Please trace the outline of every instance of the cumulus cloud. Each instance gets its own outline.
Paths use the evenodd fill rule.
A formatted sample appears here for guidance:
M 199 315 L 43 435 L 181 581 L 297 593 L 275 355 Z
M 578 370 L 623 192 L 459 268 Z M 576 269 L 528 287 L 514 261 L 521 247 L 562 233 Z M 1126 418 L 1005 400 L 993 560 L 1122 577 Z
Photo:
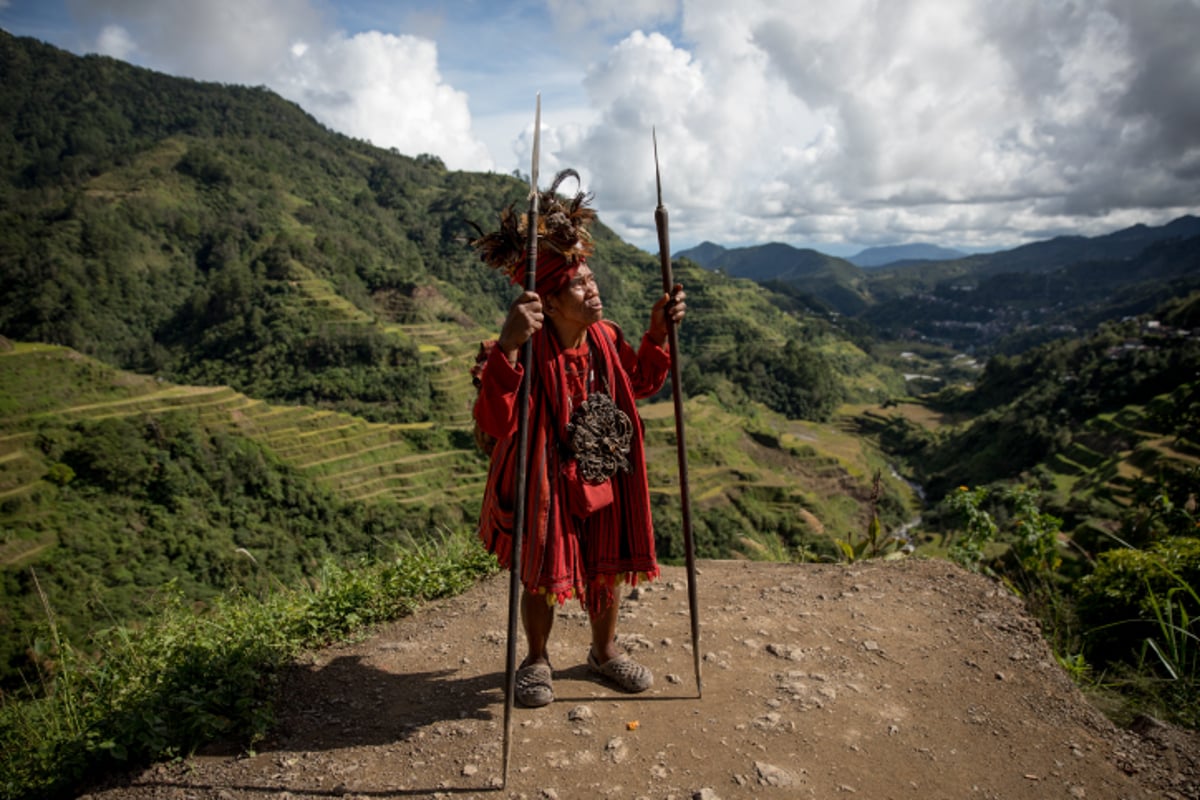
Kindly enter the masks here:
M 97 38 L 96 49 L 98 53 L 123 60 L 129 60 L 137 52 L 137 46 L 130 34 L 124 27 L 114 24 L 104 25 Z
M 293 47 L 291 65 L 274 80 L 277 89 L 336 130 L 411 154 L 430 153 L 438 155 L 451 168 L 489 169 L 493 166 L 487 148 L 471 134 L 471 118 L 465 94 L 443 83 L 438 70 L 436 45 L 427 39 L 371 32 L 348 36 L 336 34 L 314 44 Z
M 1013 0 L 1009 3 L 847 0 L 834 4 L 812 0 L 693 0 L 683 4 L 680 43 L 656 34 L 632 33 L 592 66 L 585 84 L 601 122 L 573 136 L 568 152 L 588 169 L 602 211 L 634 242 L 652 243 L 645 188 L 653 179 L 648 129 L 655 123 L 674 205 L 673 239 L 745 243 L 769 240 L 868 244 L 929 239 L 962 246 L 998 247 L 1067 230 L 1098 233 L 1138 221 L 1161 221 L 1196 210 L 1200 164 L 1200 105 L 1194 101 L 1200 61 L 1190 33 L 1200 29 L 1200 4 L 1192 0 L 1146 3 Z
M 333 29 L 316 4 L 300 0 L 73 0 L 72 9 L 79 18 L 100 27 L 93 49 L 120 58 L 133 58 L 142 64 L 168 73 L 221 82 L 266 86 L 297 103 L 334 130 L 409 154 L 430 153 L 438 155 L 450 168 L 488 170 L 494 166 L 487 148 L 474 134 L 466 95 L 441 80 L 436 44 L 426 38 L 369 31 L 352 35 Z
M 839 252 L 868 245 L 922 240 L 960 247 L 997 248 L 1067 232 L 1098 234 L 1137 222 L 1160 223 L 1200 208 L 1200 51 L 1192 41 L 1200 25 L 1200 0 L 1007 0 L 838 0 L 632 0 L 622 3 L 547 0 L 540 8 L 521 3 L 451 8 L 419 3 L 399 9 L 337 7 L 313 0 L 66 0 L 91 29 L 93 48 L 177 75 L 272 87 L 336 130 L 411 154 L 431 152 L 456 169 L 529 167 L 533 91 L 543 89 L 542 174 L 567 166 L 579 169 L 606 222 L 634 244 L 655 250 L 652 129 L 657 130 L 664 187 L 677 249 L 707 239 L 730 245 L 783 241 Z M 339 31 L 327 16 L 337 11 L 383 30 Z M 506 46 L 530 40 L 538 47 Z

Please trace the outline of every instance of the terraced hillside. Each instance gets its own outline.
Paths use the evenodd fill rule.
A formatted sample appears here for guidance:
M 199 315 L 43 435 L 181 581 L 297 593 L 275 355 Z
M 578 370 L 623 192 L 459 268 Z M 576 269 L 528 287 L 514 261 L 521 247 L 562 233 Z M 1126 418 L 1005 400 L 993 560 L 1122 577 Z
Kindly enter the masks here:
M 432 323 L 405 322 L 405 332 L 432 340 L 423 353 L 443 361 L 449 395 L 463 402 L 455 423 L 382 424 L 327 409 L 264 402 L 223 386 L 186 386 L 117 370 L 62 346 L 3 342 L 0 348 L 0 574 L 6 585 L 4 620 L 13 622 L 0 638 L 5 660 L 27 649 L 43 614 L 31 576 L 36 575 L 76 641 L 89 634 L 95 607 L 108 619 L 130 619 L 169 582 L 178 581 L 189 599 L 203 599 L 223 587 L 260 585 L 260 569 L 283 580 L 317 580 L 323 559 L 393 554 L 394 548 L 473 521 L 486 477 L 486 463 L 469 436 L 469 345 Z M 779 560 L 834 554 L 833 540 L 865 531 L 871 514 L 871 475 L 887 468 L 882 458 L 856 438 L 832 427 L 790 422 L 762 410 L 752 418 L 732 413 L 708 395 L 687 401 L 689 464 L 695 538 L 699 555 Z M 683 559 L 673 403 L 643 404 L 659 552 L 666 564 Z M 912 515 L 908 489 L 890 479 L 881 515 L 890 528 Z
M 467 368 L 474 346 L 450 325 L 414 323 L 392 326 L 427 343 L 423 351 L 442 369 L 445 395 L 460 403 L 450 423 L 382 424 L 328 410 L 265 403 L 224 387 L 182 386 L 115 370 L 66 348 L 20 343 L 0 355 L 1 404 L 6 413 L 0 425 L 0 503 L 39 491 L 52 467 L 36 444 L 39 419 L 66 421 L 150 417 L 171 412 L 188 412 L 206 429 L 232 431 L 262 444 L 282 460 L 346 500 L 472 508 L 482 491 L 487 465 L 469 443 L 471 385 Z M 766 413 L 749 424 L 705 396 L 688 401 L 689 475 L 701 546 L 726 555 L 730 550 L 788 558 L 785 541 L 804 536 L 844 535 L 865 528 L 870 512 L 866 502 L 873 472 L 886 469 L 883 460 L 852 435 L 828 426 L 786 420 Z M 678 481 L 673 408 L 670 401 L 643 405 L 653 492 L 659 499 L 663 531 L 677 530 Z M 892 522 L 898 523 L 908 512 L 910 498 L 905 487 L 889 478 Z
M 49 467 L 34 445 L 38 420 L 45 414 L 68 420 L 150 416 L 175 411 L 191 412 L 204 428 L 233 430 L 266 446 L 284 461 L 349 499 L 391 500 L 400 503 L 432 503 L 455 502 L 480 495 L 485 467 L 474 450 L 441 448 L 431 453 L 428 443 L 435 428 L 430 422 L 407 425 L 371 423 L 351 415 L 299 406 L 271 405 L 223 387 L 179 386 L 114 370 L 63 347 L 19 344 L 0 356 L 0 370 L 5 386 L 2 403 L 9 412 L 0 426 L 0 501 L 34 491 Z
M 1077 542 L 1086 548 L 1097 533 L 1103 536 L 1117 533 L 1125 510 L 1152 501 L 1145 495 L 1167 475 L 1181 476 L 1196 475 L 1200 467 L 1200 445 L 1183 429 L 1171 424 L 1171 409 L 1179 406 L 1179 398 L 1164 393 L 1143 404 L 1129 404 L 1114 412 L 1099 414 L 1087 420 L 1071 437 L 1068 445 L 1028 472 L 1038 476 L 1045 493 L 1045 506 L 1065 518 L 1064 532 L 1074 533 Z M 971 420 L 962 414 L 941 413 L 920 402 L 881 404 L 860 404 L 844 407 L 838 421 L 841 428 L 850 433 L 868 437 L 877 436 L 892 421 L 901 420 L 938 436 L 967 428 Z M 927 534 L 927 541 L 940 542 L 940 536 Z
M 1171 429 L 1151 409 L 1168 401 L 1163 395 L 1149 404 L 1128 406 L 1115 413 L 1100 415 L 1090 420 L 1082 434 L 1078 435 L 1065 452 L 1057 455 L 1049 465 L 1055 476 L 1056 491 L 1063 500 L 1080 495 L 1092 496 L 1098 500 L 1101 508 L 1123 509 L 1135 504 L 1137 492 L 1166 471 L 1181 475 L 1195 472 L 1200 466 L 1200 450 L 1195 443 Z M 1111 522 L 1101 518 L 1087 521 L 1107 531 L 1112 528 Z

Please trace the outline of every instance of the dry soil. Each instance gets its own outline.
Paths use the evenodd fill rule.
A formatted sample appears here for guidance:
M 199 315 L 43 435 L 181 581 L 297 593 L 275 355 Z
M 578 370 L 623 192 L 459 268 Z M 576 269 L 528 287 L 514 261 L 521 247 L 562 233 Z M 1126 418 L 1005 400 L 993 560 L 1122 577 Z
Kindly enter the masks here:
M 432 604 L 361 641 L 313 653 L 289 670 L 282 689 L 280 726 L 252 755 L 211 751 L 178 763 L 157 765 L 84 795 L 88 800 L 380 797 L 487 798 L 841 798 L 1200 798 L 1200 737 L 1144 718 L 1135 731 L 1119 729 L 1098 712 L 1060 669 L 1021 602 L 992 581 L 939 561 L 909 560 L 848 565 L 795 565 L 702 560 L 698 566 L 702 691 L 698 697 L 692 652 L 685 572 L 674 567 L 621 602 L 620 641 L 656 673 L 655 686 L 643 695 L 623 695 L 587 673 L 587 619 L 576 604 L 560 611 L 553 637 L 556 702 L 542 709 L 514 709 L 507 783 L 502 756 L 507 575 L 488 580 L 463 595 Z

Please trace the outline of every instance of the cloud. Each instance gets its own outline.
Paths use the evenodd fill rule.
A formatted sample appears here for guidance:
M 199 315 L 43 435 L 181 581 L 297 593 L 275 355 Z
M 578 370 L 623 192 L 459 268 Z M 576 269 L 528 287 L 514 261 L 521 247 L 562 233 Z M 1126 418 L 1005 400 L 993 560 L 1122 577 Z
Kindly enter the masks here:
M 98 53 L 123 60 L 128 60 L 137 52 L 137 46 L 130 34 L 124 27 L 114 24 L 104 25 L 97 38 L 96 49 Z
M 888 0 L 634 0 L 624 3 L 547 0 L 544 8 L 519 2 L 495 5 L 334 6 L 311 0 L 67 0 L 101 51 L 174 74 L 271 87 L 335 129 L 408 154 L 434 153 L 452 168 L 486 170 L 500 157 L 504 171 L 529 165 L 533 93 L 543 91 L 542 174 L 567 166 L 579 169 L 606 222 L 634 244 L 655 250 L 652 129 L 656 129 L 673 242 L 679 248 L 707 239 L 731 245 L 778 240 L 830 249 L 922 240 L 963 247 L 997 248 L 1063 232 L 1100 233 L 1137 222 L 1160 223 L 1200 207 L 1200 102 L 1200 50 L 1191 42 L 1200 26 L 1200 0 L 1008 0 Z M 360 33 L 337 30 L 328 13 L 360 21 Z M 527 37 L 542 44 L 534 48 L 507 47 Z
M 73 14 L 86 25 L 122 27 L 136 44 L 139 57 L 145 65 L 173 74 L 214 81 L 245 84 L 263 83 L 279 71 L 294 40 L 319 36 L 325 25 L 323 17 L 311 3 L 282 0 L 206 0 L 202 3 L 183 0 L 68 0 Z
M 443 82 L 439 71 L 437 46 L 427 38 L 370 31 L 351 35 L 333 29 L 316 4 L 298 0 L 75 0 L 71 9 L 82 20 L 100 28 L 94 49 L 119 58 L 134 58 L 143 65 L 169 73 L 220 82 L 266 86 L 297 103 L 334 130 L 409 154 L 434 153 L 453 169 L 489 170 L 494 164 L 486 146 L 474 136 L 466 95 Z
M 609 33 L 616 32 L 625 33 L 631 30 L 670 21 L 677 16 L 679 5 L 678 0 L 624 0 L 620 2 L 596 2 L 592 0 L 546 0 L 546 6 L 559 27 L 566 30 L 576 32 L 591 28 Z
M 1157 215 L 1159 222 L 1196 208 L 1200 156 L 1200 107 L 1193 92 L 1200 81 L 1200 56 L 1190 34 L 1200 28 L 1200 4 L 1193 0 L 1146 3 L 1016 0 L 1003 4 L 926 0 L 880 3 L 869 0 L 745 0 L 735 5 L 716 0 L 684 2 L 679 44 L 659 34 L 633 32 L 592 65 L 585 84 L 600 122 L 564 138 L 560 157 L 575 159 L 588 175 L 602 213 L 623 234 L 644 246 L 652 244 L 647 187 L 654 181 L 648 130 L 657 124 L 675 240 L 852 242 L 862 244 L 929 239 L 976 248 L 1010 246 L 1032 235 L 1073 230 L 1098 233 Z
M 436 44 L 426 39 L 371 32 L 349 36 L 334 34 L 315 44 L 294 47 L 291 66 L 275 78 L 275 88 L 329 125 L 341 132 L 410 154 L 431 153 L 438 155 L 451 168 L 486 170 L 493 166 L 487 148 L 473 136 L 466 95 L 443 83 L 438 72 Z

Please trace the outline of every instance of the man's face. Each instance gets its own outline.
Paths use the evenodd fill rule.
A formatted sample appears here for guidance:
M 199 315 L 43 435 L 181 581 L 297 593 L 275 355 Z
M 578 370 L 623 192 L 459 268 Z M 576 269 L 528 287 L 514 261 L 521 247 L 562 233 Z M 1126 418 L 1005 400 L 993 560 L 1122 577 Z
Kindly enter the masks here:
M 584 263 L 568 284 L 551 298 L 551 304 L 560 321 L 585 326 L 598 322 L 603 318 L 603 305 L 593 272 L 588 265 Z

